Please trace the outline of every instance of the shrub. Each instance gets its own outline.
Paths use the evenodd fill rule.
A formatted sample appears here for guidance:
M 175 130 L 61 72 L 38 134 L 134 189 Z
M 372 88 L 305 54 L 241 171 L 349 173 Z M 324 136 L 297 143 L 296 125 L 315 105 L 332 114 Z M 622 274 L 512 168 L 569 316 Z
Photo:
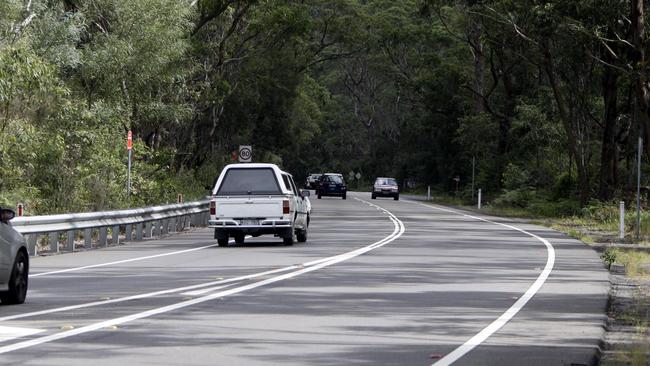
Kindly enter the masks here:
M 565 198 L 569 198 L 573 197 L 577 188 L 577 182 L 576 178 L 572 175 L 568 173 L 564 173 L 558 176 L 552 189 L 552 196 L 554 200 L 559 200 Z
M 517 189 L 504 191 L 501 195 L 492 201 L 492 205 L 499 207 L 505 207 L 509 206 L 522 208 L 526 208 L 533 199 L 536 192 L 533 190 L 526 188 L 521 189 Z

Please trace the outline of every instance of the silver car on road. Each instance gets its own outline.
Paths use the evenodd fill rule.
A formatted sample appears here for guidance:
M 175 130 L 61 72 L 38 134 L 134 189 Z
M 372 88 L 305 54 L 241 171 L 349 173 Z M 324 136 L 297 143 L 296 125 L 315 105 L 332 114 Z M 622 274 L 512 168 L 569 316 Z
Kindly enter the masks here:
M 11 226 L 10 221 L 14 218 L 15 214 L 12 210 L 0 208 L 0 304 L 20 304 L 25 301 L 28 287 L 29 257 L 24 237 Z

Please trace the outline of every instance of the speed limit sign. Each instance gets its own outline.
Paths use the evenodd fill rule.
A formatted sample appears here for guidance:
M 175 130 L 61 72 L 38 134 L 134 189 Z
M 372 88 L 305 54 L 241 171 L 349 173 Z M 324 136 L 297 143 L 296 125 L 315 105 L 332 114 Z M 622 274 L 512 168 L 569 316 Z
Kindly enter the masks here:
M 239 154 L 238 159 L 239 157 L 239 162 L 244 163 L 248 163 L 252 161 L 252 146 L 248 145 L 240 145 L 239 148 Z

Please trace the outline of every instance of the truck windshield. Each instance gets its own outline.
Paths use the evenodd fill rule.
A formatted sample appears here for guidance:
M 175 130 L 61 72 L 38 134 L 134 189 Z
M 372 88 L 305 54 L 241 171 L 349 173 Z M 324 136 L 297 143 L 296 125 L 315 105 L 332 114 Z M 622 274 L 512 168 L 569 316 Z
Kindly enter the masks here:
M 281 194 L 281 191 L 277 181 L 273 170 L 269 168 L 237 168 L 228 170 L 216 194 L 221 196 L 228 195 L 258 195 Z

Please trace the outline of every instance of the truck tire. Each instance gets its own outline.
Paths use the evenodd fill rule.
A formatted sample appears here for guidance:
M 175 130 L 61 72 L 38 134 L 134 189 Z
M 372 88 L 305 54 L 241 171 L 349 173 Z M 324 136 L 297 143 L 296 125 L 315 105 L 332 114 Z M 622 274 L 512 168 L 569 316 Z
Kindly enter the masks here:
M 376 199 L 376 195 L 373 193 L 372 192 L 371 197 L 372 199 Z
M 217 242 L 218 246 L 223 247 L 227 246 L 228 244 L 228 238 L 222 239 L 224 238 L 220 238 L 216 240 L 218 241 Z
M 237 234 L 239 235 L 235 235 L 234 238 L 236 244 L 244 244 L 245 239 L 245 235 L 243 234 Z
M 394 200 L 396 201 L 399 200 L 399 195 L 395 195 L 397 196 L 394 196 Z
M 346 200 L 346 194 L 345 192 L 342 196 L 342 199 L 345 200 Z
M 297 237 L 297 241 L 303 243 L 307 241 L 308 233 L 306 228 L 303 230 L 299 230 L 296 235 Z
M 293 236 L 291 237 L 289 237 L 283 238 L 283 244 L 286 246 L 290 246 L 294 244 L 294 240 Z

